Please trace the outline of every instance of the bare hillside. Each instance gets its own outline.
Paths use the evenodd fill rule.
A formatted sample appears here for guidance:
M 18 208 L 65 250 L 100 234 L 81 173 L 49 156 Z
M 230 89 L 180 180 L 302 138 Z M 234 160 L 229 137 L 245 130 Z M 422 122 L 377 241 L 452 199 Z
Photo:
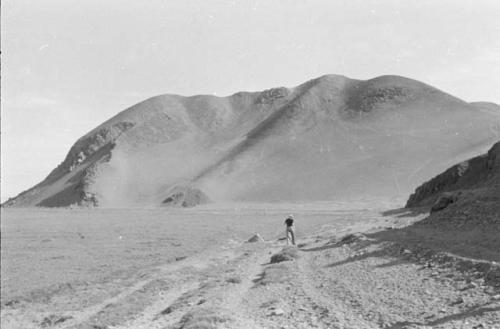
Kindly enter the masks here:
M 433 250 L 442 251 L 454 256 L 486 262 L 485 268 L 489 271 L 490 262 L 500 262 L 500 214 L 500 142 L 496 142 L 487 153 L 470 159 L 453 166 L 417 188 L 415 193 L 411 195 L 404 210 L 385 212 L 393 215 L 397 214 L 401 218 L 409 217 L 413 214 L 430 209 L 431 213 L 423 219 L 407 227 L 397 230 L 391 230 L 378 234 L 382 237 L 417 245 L 425 245 Z M 500 280 L 500 272 L 497 266 L 495 270 L 489 273 L 487 279 Z
M 125 110 L 85 135 L 75 143 L 64 160 L 44 181 L 6 202 L 6 206 L 43 206 L 96 205 L 104 207 L 125 207 L 161 205 L 174 198 L 172 191 L 195 191 L 195 196 L 184 195 L 180 198 L 218 202 L 225 201 L 311 201 L 344 200 L 376 196 L 390 198 L 405 196 L 419 184 L 457 162 L 484 152 L 500 135 L 500 113 L 493 104 L 479 103 L 470 104 L 418 81 L 396 76 L 383 76 L 366 81 L 354 80 L 342 76 L 326 75 L 292 88 L 276 88 L 259 92 L 241 92 L 227 97 L 162 95 L 148 99 Z
M 427 236 L 436 235 L 441 243 L 448 240 L 454 247 L 454 252 L 463 254 L 469 257 L 490 258 L 495 261 L 500 260 L 497 252 L 500 248 L 500 190 L 500 142 L 497 142 L 486 154 L 470 159 L 452 167 L 419 187 L 407 202 L 407 207 L 431 207 L 431 214 L 425 219 L 417 223 L 411 228 L 417 236 Z
M 411 195 L 407 203 L 407 207 L 428 206 L 436 203 L 439 198 L 445 197 L 456 199 L 452 203 L 471 196 L 476 196 L 476 201 L 487 199 L 493 199 L 500 203 L 500 142 L 497 142 L 487 153 L 462 162 L 453 166 L 416 189 L 415 193 Z

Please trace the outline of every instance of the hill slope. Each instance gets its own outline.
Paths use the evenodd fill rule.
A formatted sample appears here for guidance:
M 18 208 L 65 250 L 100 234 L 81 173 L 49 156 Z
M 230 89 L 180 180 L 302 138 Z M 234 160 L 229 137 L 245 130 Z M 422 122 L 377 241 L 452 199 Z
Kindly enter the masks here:
M 415 193 L 410 196 L 406 206 L 410 207 L 427 206 L 433 204 L 443 193 L 450 192 L 474 191 L 478 192 L 481 191 L 480 195 L 487 195 L 496 196 L 500 204 L 500 140 L 485 154 L 470 159 L 453 166 L 416 189 Z
M 366 81 L 354 80 L 342 76 L 326 75 L 293 88 L 276 88 L 260 92 L 241 92 L 227 97 L 163 95 L 151 98 L 120 113 L 79 139 L 70 150 L 66 158 L 44 181 L 6 202 L 6 206 L 65 206 L 73 204 L 121 207 L 158 205 L 172 197 L 171 191 L 193 191 L 202 200 L 223 201 L 320 201 L 369 197 L 402 197 L 420 183 L 462 159 L 484 152 L 500 135 L 500 113 L 493 105 L 481 103 L 470 104 L 420 82 L 397 76 L 383 76 Z
M 407 203 L 407 208 L 433 205 L 433 213 L 418 225 L 429 225 L 450 231 L 462 230 L 469 233 L 475 230 L 480 230 L 480 234 L 476 240 L 481 244 L 485 245 L 488 235 L 493 234 L 491 241 L 496 241 L 496 246 L 491 248 L 496 251 L 500 247 L 498 237 L 500 230 L 500 140 L 485 154 L 473 158 L 453 166 L 416 189 L 415 193 L 411 195 Z M 464 235 L 454 234 L 459 237 Z M 473 240 L 469 238 L 469 242 Z

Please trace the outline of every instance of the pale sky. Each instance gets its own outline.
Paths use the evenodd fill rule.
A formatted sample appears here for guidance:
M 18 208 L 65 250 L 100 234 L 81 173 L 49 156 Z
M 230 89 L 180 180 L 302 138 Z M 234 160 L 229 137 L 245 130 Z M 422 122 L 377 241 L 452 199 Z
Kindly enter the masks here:
M 352 78 L 367 79 L 386 74 L 402 75 L 425 82 L 467 101 L 492 101 L 500 104 L 500 1 L 456 1 L 422 0 L 378 1 L 360 0 L 272 1 L 150 0 L 146 1 L 106 0 L 3 0 L 1 10 L 1 115 L 1 197 L 2 201 L 38 183 L 61 162 L 76 139 L 115 114 L 148 97 L 163 93 L 228 95 L 242 90 L 259 90 L 280 86 L 293 86 L 325 74 L 342 74 Z

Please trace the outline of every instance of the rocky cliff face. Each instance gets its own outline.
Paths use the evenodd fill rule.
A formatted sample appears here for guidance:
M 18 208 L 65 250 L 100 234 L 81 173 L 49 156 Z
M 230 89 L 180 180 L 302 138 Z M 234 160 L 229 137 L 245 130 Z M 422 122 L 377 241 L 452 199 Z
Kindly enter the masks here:
M 497 142 L 487 153 L 470 159 L 453 166 L 417 188 L 407 202 L 406 207 L 410 207 L 427 206 L 435 204 L 444 193 L 449 192 L 459 192 L 463 193 L 469 190 L 480 189 L 491 189 L 500 187 L 500 142 Z
M 110 125 L 105 124 L 89 133 L 78 140 L 71 148 L 63 162 L 50 173 L 45 180 L 14 198 L 6 201 L 5 206 L 31 206 L 35 203 L 36 206 L 54 207 L 73 204 L 97 206 L 99 202 L 93 193 L 88 192 L 88 187 L 92 182 L 99 164 L 109 161 L 111 157 L 111 151 L 115 146 L 115 142 L 120 135 L 132 128 L 134 124 L 129 122 L 118 122 Z M 49 190 L 55 185 L 64 177 L 68 177 L 63 188 L 55 189 L 54 193 L 46 198 L 40 197 L 45 195 L 42 191 Z
M 201 191 L 195 188 L 192 188 L 188 186 L 174 186 L 169 192 L 167 198 L 163 200 L 162 205 L 169 206 L 174 206 L 186 208 L 192 207 L 203 204 L 209 203 L 209 198 Z
M 468 158 L 485 151 L 500 135 L 500 113 L 493 104 L 477 103 L 472 105 L 418 81 L 396 76 L 384 76 L 364 81 L 328 74 L 293 88 L 275 88 L 259 92 L 240 92 L 228 97 L 161 95 L 132 106 L 94 129 L 75 143 L 62 163 L 42 182 L 6 202 L 5 206 L 47 206 L 92 205 L 107 207 L 158 206 L 171 199 L 167 204 L 179 205 L 208 201 L 322 201 L 368 197 L 402 197 L 423 181 L 437 174 L 461 159 Z M 473 161 L 453 171 L 457 173 L 476 166 Z

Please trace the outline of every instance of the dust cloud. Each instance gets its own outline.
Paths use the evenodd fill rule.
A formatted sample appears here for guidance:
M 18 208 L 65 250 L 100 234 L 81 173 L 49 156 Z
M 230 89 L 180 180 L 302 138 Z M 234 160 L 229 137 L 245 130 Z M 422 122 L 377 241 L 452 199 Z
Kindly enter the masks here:
M 116 148 L 112 152 L 111 160 L 102 166 L 91 186 L 91 191 L 97 195 L 99 200 L 99 206 L 112 208 L 145 207 L 157 205 L 163 200 L 169 189 L 175 185 L 189 184 L 189 179 L 215 158 L 214 154 L 193 146 L 193 138 L 186 138 L 175 142 L 156 146 L 145 149 Z

